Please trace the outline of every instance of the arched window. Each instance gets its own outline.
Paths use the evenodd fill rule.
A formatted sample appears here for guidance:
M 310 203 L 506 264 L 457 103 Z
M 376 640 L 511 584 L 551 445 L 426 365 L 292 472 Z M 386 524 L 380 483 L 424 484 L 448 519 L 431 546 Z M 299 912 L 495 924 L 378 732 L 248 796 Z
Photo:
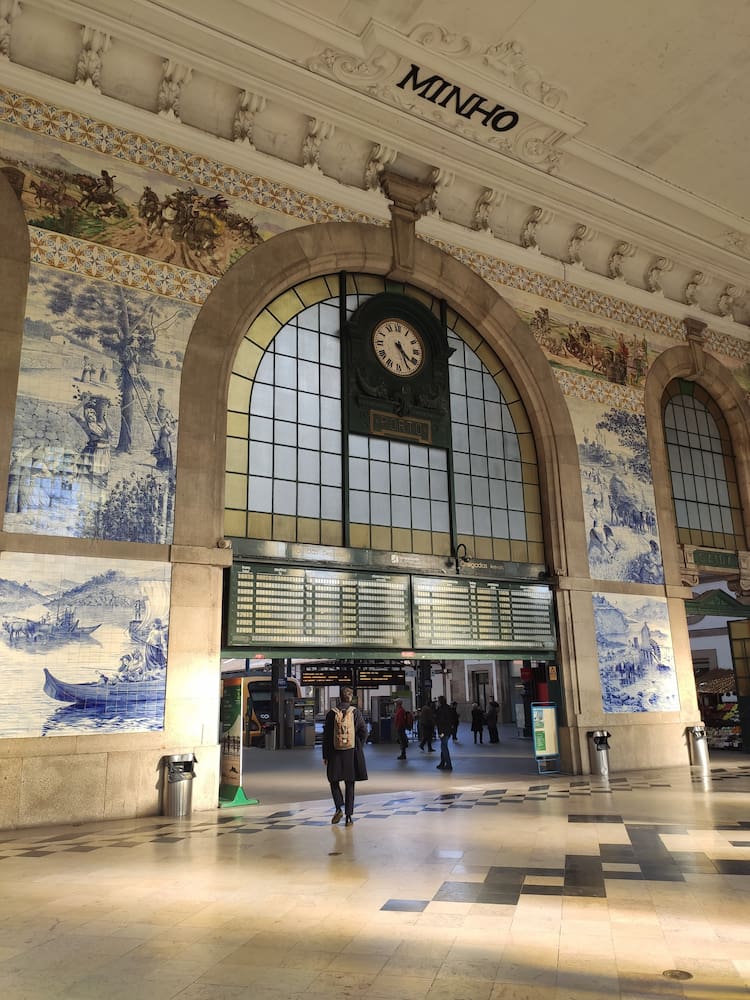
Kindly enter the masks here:
M 331 275 L 302 283 L 271 302 L 251 325 L 238 351 L 230 382 L 228 405 L 225 534 L 233 537 L 334 545 L 448 556 L 462 542 L 474 557 L 532 563 L 544 562 L 536 451 L 523 405 L 505 369 L 475 330 L 438 300 L 418 289 L 371 275 Z M 342 394 L 356 389 L 342 384 L 340 329 L 362 302 L 385 291 L 415 298 L 440 319 L 451 349 L 449 368 L 452 449 L 385 436 L 346 433 Z
M 732 550 L 745 548 L 733 450 L 726 422 L 716 403 L 700 385 L 684 380 L 674 380 L 666 389 L 663 405 L 663 422 L 671 480 L 678 542 L 687 544 Z

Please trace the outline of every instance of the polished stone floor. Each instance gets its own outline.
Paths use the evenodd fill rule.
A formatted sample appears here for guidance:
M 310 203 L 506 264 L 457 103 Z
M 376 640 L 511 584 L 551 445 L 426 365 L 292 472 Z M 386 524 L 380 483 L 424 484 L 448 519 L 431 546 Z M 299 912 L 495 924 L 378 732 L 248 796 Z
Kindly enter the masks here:
M 750 996 L 750 756 L 739 754 L 712 755 L 710 773 L 686 769 L 618 773 L 607 780 L 538 772 L 529 742 L 505 737 L 499 745 L 455 744 L 453 773 L 436 771 L 437 756 L 410 746 L 407 762 L 396 761 L 394 746 L 368 746 L 369 782 L 359 785 L 354 826 L 334 825 L 318 748 L 248 752 L 244 788 L 259 804 L 198 813 L 184 819 L 165 817 L 0 833 L 0 999 L 5 1000 L 172 1000 L 226 1000 L 367 997 L 395 1000 L 638 1000 L 645 997 L 734 998 Z

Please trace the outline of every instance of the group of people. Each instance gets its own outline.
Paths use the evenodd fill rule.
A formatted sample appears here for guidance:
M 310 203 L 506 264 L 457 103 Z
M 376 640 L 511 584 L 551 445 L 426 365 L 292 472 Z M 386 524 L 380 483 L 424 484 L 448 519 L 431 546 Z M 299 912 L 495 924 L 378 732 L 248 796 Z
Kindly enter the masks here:
M 498 721 L 499 703 L 491 699 L 485 712 L 477 703 L 473 703 L 471 711 L 471 729 L 474 739 L 474 744 L 484 744 L 484 727 L 487 726 L 489 743 L 499 743 Z
M 335 745 L 334 733 L 337 713 L 333 708 L 326 715 L 323 732 L 322 754 L 334 804 L 333 824 L 339 823 L 345 814 L 347 827 L 353 823 L 355 783 L 368 779 L 364 750 L 368 735 L 368 725 L 361 710 L 353 704 L 353 688 L 343 687 L 340 694 L 338 712 L 353 712 L 354 746 L 339 750 Z M 440 762 L 436 768 L 447 772 L 453 769 L 449 745 L 451 740 L 458 743 L 459 714 L 456 701 L 450 704 L 442 694 L 434 703 L 426 702 L 419 711 L 417 721 L 401 699 L 396 699 L 393 723 L 396 737 L 400 750 L 397 760 L 405 760 L 409 741 L 408 733 L 417 725 L 420 751 L 434 752 L 433 742 L 437 734 L 440 741 Z M 488 728 L 489 742 L 498 744 L 498 702 L 493 700 L 484 712 L 476 703 L 472 706 L 471 727 L 475 743 L 483 743 L 484 725 Z

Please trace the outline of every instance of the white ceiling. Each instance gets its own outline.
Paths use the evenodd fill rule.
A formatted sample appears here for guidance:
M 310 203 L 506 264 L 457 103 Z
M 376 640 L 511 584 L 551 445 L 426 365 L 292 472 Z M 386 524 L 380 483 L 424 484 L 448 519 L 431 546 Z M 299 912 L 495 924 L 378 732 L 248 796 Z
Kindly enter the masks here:
M 349 192 L 366 188 L 365 170 L 374 149 L 387 152 L 397 170 L 427 179 L 441 172 L 438 206 L 442 220 L 477 233 L 479 200 L 491 192 L 488 233 L 518 247 L 531 212 L 542 208 L 537 244 L 543 255 L 564 262 L 575 226 L 588 226 L 588 269 L 607 278 L 614 246 L 626 241 L 623 277 L 636 288 L 648 289 L 647 271 L 663 256 L 670 262 L 660 276 L 666 297 L 691 304 L 685 290 L 697 270 L 706 273 L 700 288 L 704 308 L 716 314 L 719 295 L 729 285 L 738 303 L 737 321 L 749 322 L 750 210 L 746 193 L 750 143 L 747 99 L 750 89 L 750 2 L 746 0 L 630 0 L 626 5 L 605 0 L 468 0 L 235 0 L 89 0 L 0 0 L 0 14 L 10 25 L 10 60 L 0 64 L 0 77 L 17 87 L 40 76 L 72 86 L 84 26 L 108 33 L 111 42 L 102 57 L 101 94 L 92 99 L 103 118 L 116 106 L 154 114 L 166 59 L 191 69 L 182 89 L 181 121 L 208 136 L 230 139 L 238 103 L 245 92 L 258 96 L 254 143 L 259 153 L 299 167 L 306 162 L 303 145 L 314 121 L 322 135 L 314 183 L 337 183 Z M 474 92 L 518 111 L 522 120 L 515 131 L 499 135 L 394 86 L 412 62 L 458 85 L 465 96 Z M 69 103 L 92 101 L 91 90 L 70 86 Z

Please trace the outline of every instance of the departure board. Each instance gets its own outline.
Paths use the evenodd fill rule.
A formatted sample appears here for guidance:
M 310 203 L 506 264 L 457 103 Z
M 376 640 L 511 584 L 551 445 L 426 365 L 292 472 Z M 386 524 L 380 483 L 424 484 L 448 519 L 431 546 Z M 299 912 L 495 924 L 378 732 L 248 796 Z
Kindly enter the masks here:
M 405 648 L 411 643 L 409 576 L 403 575 L 334 571 L 236 562 L 231 569 L 227 633 L 229 646 L 292 647 L 384 648 Z
M 414 576 L 412 580 L 415 649 L 469 649 L 494 651 L 499 654 L 505 648 L 514 651 L 556 649 L 552 612 L 552 594 L 549 587 L 451 578 L 431 578 Z

